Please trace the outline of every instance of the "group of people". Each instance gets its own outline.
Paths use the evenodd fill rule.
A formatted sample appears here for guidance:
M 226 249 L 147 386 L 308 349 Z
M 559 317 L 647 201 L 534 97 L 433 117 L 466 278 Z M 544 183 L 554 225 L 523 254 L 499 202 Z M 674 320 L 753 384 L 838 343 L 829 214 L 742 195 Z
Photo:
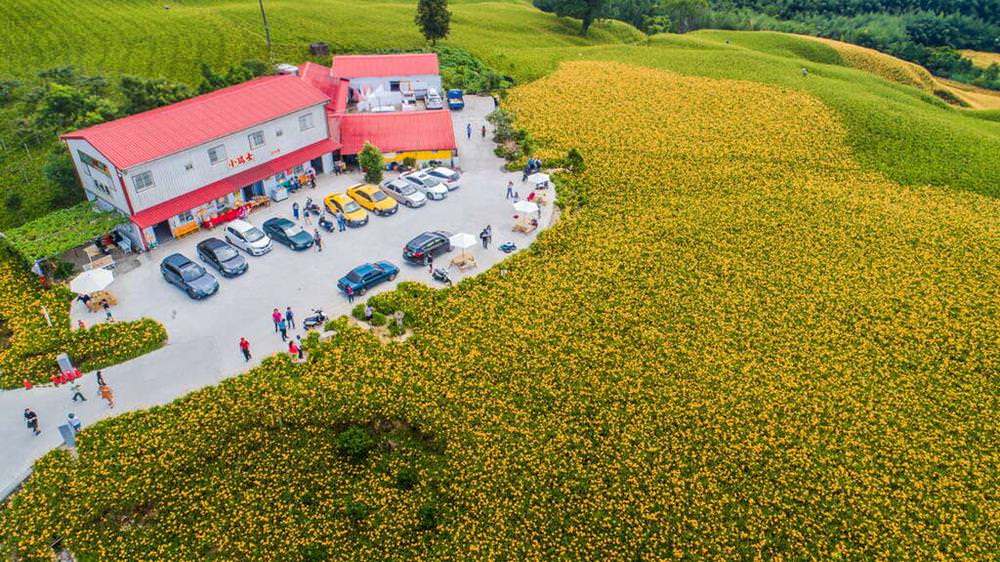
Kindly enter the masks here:
M 541 171 L 542 167 L 542 161 L 539 159 L 529 158 L 523 170 L 522 182 L 526 181 L 529 176 L 533 174 Z
M 112 390 L 105 380 L 101 371 L 96 372 L 97 391 L 98 395 L 107 402 L 109 408 L 114 408 L 114 395 Z M 35 435 L 41 434 L 39 418 L 36 412 L 29 408 L 25 408 L 23 415 L 28 429 Z M 71 401 L 74 403 L 87 401 L 86 397 L 83 393 L 81 384 L 76 382 L 70 387 Z M 68 412 L 66 420 L 67 424 L 75 434 L 81 430 L 82 426 L 82 420 L 73 412 Z
M 467 138 L 471 140 L 473 132 L 473 127 L 471 122 L 467 124 L 466 130 L 467 134 Z M 483 124 L 480 129 L 481 133 L 481 136 L 484 140 L 486 137 L 487 129 L 485 124 Z
M 272 317 L 276 333 L 280 333 L 283 342 L 288 340 L 288 328 L 296 328 L 295 320 L 295 316 L 290 306 L 288 306 L 283 314 L 278 307 L 273 308 Z

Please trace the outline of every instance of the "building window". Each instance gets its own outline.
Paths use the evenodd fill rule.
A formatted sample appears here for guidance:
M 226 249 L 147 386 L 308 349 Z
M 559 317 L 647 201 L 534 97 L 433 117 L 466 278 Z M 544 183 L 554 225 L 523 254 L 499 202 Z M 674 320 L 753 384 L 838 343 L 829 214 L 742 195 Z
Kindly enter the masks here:
M 265 144 L 265 139 L 263 131 L 255 131 L 248 136 L 251 150 L 261 147 Z
M 299 165 L 295 167 L 293 171 L 295 175 L 301 175 L 304 171 L 304 165 Z
M 217 210 L 220 210 L 225 209 L 228 207 L 227 200 L 227 196 L 226 198 L 225 196 L 220 198 L 215 201 L 215 206 Z
M 210 163 L 213 165 L 223 162 L 227 159 L 227 153 L 226 149 L 224 145 L 220 145 L 211 148 L 207 151 L 210 159 Z
M 313 114 L 309 113 L 311 114 L 306 114 L 299 117 L 299 123 L 300 131 L 305 131 L 314 128 Z
M 154 183 L 151 171 L 147 171 L 133 177 L 133 184 L 137 193 L 145 191 L 154 187 Z
M 94 179 L 92 183 L 95 189 L 96 190 L 101 192 L 107 195 L 111 195 L 111 191 L 109 186 L 104 183 Z
M 177 215 L 177 219 L 179 223 L 185 223 L 189 222 L 193 220 L 193 216 L 190 211 L 186 211 Z
M 390 91 L 395 92 L 397 92 L 401 90 L 400 81 L 390 81 Z
M 185 170 L 188 171 L 192 170 L 194 166 L 193 163 L 194 162 L 187 162 L 185 165 Z
M 283 135 L 283 131 L 281 128 L 277 128 L 275 132 L 275 136 L 278 137 L 284 136 Z

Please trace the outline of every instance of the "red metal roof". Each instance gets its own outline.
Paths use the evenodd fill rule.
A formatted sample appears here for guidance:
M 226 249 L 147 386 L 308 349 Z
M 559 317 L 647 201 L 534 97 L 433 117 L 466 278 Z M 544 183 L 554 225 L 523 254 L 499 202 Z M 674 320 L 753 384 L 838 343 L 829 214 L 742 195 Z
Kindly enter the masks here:
M 334 56 L 333 61 L 333 74 L 338 77 L 343 78 L 398 76 L 433 75 L 439 74 L 438 56 L 434 53 L 416 53 L 414 54 L 367 55 L 354 55 Z
M 294 75 L 263 77 L 163 107 L 63 135 L 63 139 L 85 139 L 121 170 L 187 149 L 277 118 L 307 107 L 329 101 L 328 96 Z
M 367 140 L 384 152 L 395 152 L 419 150 L 433 150 L 456 149 L 456 143 L 450 111 L 442 110 L 426 111 L 383 113 L 357 113 L 340 115 L 342 154 L 357 154 Z
M 299 68 L 299 77 L 304 81 L 325 94 L 330 98 L 334 100 L 339 83 L 339 80 L 333 77 L 331 72 L 331 68 L 326 66 L 311 62 L 305 62 Z
M 340 145 L 332 140 L 327 139 L 276 158 L 183 195 L 156 205 L 133 215 L 131 220 L 141 228 L 149 227 L 178 214 L 187 211 L 280 172 L 286 171 L 302 163 L 338 149 Z

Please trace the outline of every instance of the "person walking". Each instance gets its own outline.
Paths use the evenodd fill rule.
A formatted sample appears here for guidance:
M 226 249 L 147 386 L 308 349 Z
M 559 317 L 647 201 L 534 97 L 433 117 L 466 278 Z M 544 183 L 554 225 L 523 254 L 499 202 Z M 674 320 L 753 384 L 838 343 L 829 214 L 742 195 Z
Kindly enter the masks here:
M 72 400 L 74 403 L 78 401 L 87 401 L 83 394 L 81 390 L 81 386 L 79 383 L 75 383 L 71 388 L 72 396 Z
M 274 324 L 276 334 L 279 330 L 279 323 L 283 317 L 281 313 L 277 307 L 275 307 L 272 313 L 272 317 Z
M 314 242 L 318 252 L 322 252 L 322 240 L 320 232 L 318 228 L 314 228 L 313 236 Z
M 425 261 L 428 267 L 429 274 L 433 272 L 433 256 L 429 253 L 425 256 Z
M 513 197 L 514 195 L 514 183 L 511 179 L 511 181 L 508 181 L 506 189 L 505 199 L 509 199 Z
M 354 292 L 352 287 L 351 286 L 347 286 L 345 290 L 345 294 L 347 295 L 348 301 L 349 303 L 353 303 L 354 299 Z
M 336 214 L 336 219 L 338 227 L 338 231 L 342 232 L 346 230 L 346 218 L 344 214 L 338 210 Z
M 484 123 L 481 128 L 481 135 L 484 140 L 486 137 L 486 126 Z
M 296 335 L 296 340 L 298 352 L 298 358 L 303 361 L 304 358 L 304 347 L 300 335 Z
M 304 222 L 307 226 L 312 224 L 310 218 L 311 213 L 310 210 L 307 205 L 303 210 L 302 214 Z
M 466 128 L 467 134 L 467 138 L 471 140 L 472 131 L 472 127 L 471 123 L 468 123 Z
M 299 221 L 299 205 L 296 201 L 292 206 L 292 213 L 295 221 Z
M 484 230 L 480 232 L 480 236 L 482 244 L 484 249 L 488 249 L 488 243 L 489 245 L 488 238 L 489 236 L 485 229 Z
M 294 318 L 294 314 L 290 306 L 286 306 L 285 319 L 288 326 L 293 329 L 297 327 L 296 326 Z
M 314 169 L 310 168 L 308 171 L 308 176 L 311 190 L 316 188 L 316 173 Z M 336 165 L 335 168 L 336 170 Z
M 239 346 L 242 353 L 245 359 L 245 362 L 249 362 L 252 356 L 251 354 L 249 341 L 245 337 L 241 337 L 239 342 Z
M 483 238 L 484 249 L 488 249 L 489 245 L 492 240 L 492 229 L 491 225 L 487 225 L 483 232 L 485 235 L 484 240 Z
M 106 317 L 106 321 L 110 323 L 114 321 L 110 307 L 109 303 L 105 300 L 102 304 L 102 308 L 104 309 Z
M 76 417 L 74 413 L 69 413 L 67 416 L 67 423 L 73 432 L 74 434 L 78 434 L 82 427 L 82 423 L 80 419 Z
M 369 305 L 371 304 L 367 304 L 365 305 L 364 314 L 364 318 L 366 322 L 370 322 L 373 316 L 373 308 Z
M 297 345 L 295 340 L 290 340 L 288 343 L 288 352 L 292 357 L 293 361 L 299 357 L 299 349 Z
M 114 407 L 114 399 L 112 391 L 108 385 L 101 385 L 99 389 L 101 397 L 107 401 L 109 407 L 112 408 Z
M 37 414 L 29 408 L 25 408 L 24 415 L 26 422 L 27 428 L 31 430 L 36 435 L 40 435 L 39 423 Z
M 285 320 L 281 319 L 278 324 L 279 331 L 281 335 L 282 341 L 287 341 L 287 324 Z
M 102 371 L 98 370 L 96 373 L 96 380 L 99 386 L 106 385 L 105 380 L 103 377 Z
M 520 197 L 518 192 L 516 191 L 515 190 L 512 198 L 514 203 L 516 203 L 519 201 Z

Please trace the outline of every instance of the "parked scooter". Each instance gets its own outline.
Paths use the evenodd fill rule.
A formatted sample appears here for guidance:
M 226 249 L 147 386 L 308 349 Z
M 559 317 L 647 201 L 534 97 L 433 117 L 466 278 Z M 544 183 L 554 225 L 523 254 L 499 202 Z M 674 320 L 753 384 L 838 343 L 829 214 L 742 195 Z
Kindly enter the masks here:
M 435 268 L 432 272 L 432 278 L 440 282 L 447 284 L 449 287 L 452 286 L 452 281 L 446 269 L 439 268 Z
M 321 215 L 321 210 L 318 204 L 314 203 L 311 198 L 307 198 L 304 207 L 304 209 L 315 215 Z
M 321 309 L 313 309 L 313 315 L 306 317 L 303 321 L 303 326 L 306 330 L 321 326 L 326 322 L 327 318 Z
M 324 213 L 319 216 L 318 225 L 323 228 L 329 232 L 334 232 L 336 228 L 336 223 L 329 218 L 327 214 Z

